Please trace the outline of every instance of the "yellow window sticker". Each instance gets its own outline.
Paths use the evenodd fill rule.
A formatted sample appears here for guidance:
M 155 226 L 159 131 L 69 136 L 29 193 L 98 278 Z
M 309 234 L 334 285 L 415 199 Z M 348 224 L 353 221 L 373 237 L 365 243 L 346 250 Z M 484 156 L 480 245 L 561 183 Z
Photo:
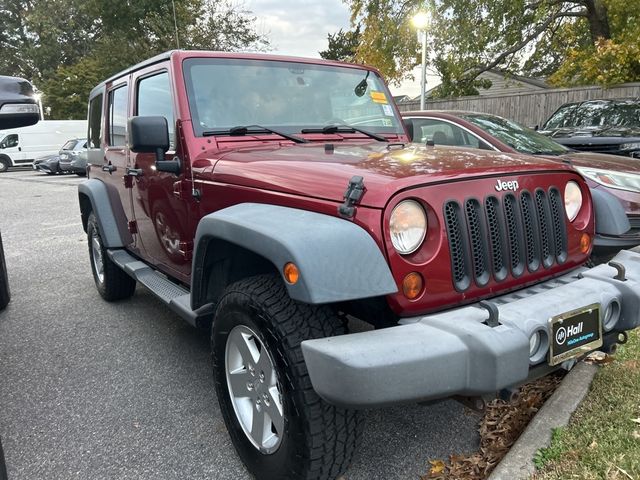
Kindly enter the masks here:
M 388 104 L 388 102 L 384 92 L 378 91 L 371 91 L 370 95 L 371 95 L 373 102 L 383 104 Z

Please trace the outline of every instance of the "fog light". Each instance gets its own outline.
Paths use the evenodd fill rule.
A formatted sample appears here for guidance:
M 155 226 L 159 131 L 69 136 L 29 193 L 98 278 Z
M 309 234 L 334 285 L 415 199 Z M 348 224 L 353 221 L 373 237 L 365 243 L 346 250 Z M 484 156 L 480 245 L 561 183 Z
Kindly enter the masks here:
M 423 279 L 421 275 L 417 272 L 413 272 L 406 275 L 402 282 L 403 292 L 406 298 L 410 300 L 414 300 L 421 294 L 423 287 Z
M 585 233 L 583 233 L 580 239 L 580 251 L 583 253 L 588 253 L 591 247 L 591 238 L 589 234 Z
M 604 311 L 603 318 L 603 327 L 605 331 L 609 331 L 614 328 L 620 316 L 620 304 L 617 299 L 614 298 L 607 306 Z
M 285 280 L 290 284 L 296 284 L 299 279 L 299 271 L 297 266 L 293 263 L 289 262 L 284 266 L 283 271 Z

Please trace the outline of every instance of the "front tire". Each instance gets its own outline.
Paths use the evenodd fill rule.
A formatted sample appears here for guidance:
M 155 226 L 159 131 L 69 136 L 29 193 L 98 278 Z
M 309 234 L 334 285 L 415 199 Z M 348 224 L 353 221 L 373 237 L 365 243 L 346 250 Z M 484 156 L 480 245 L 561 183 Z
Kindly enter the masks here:
M 340 408 L 326 403 L 313 390 L 300 346 L 304 340 L 345 334 L 345 325 L 328 307 L 303 304 L 290 299 L 282 281 L 274 275 L 262 275 L 239 281 L 226 289 L 218 305 L 212 328 L 212 342 L 214 377 L 218 399 L 225 422 L 236 450 L 250 472 L 259 480 L 302 479 L 309 480 L 334 479 L 346 470 L 353 456 L 360 433 L 359 416 L 356 411 Z
M 10 161 L 8 158 L 4 157 L 0 157 L 0 173 L 2 173 L 8 171 L 8 170 L 11 165 Z
M 108 256 L 102 240 L 96 217 L 92 211 L 88 217 L 87 226 L 87 233 L 90 261 L 95 284 L 98 291 L 103 298 L 108 301 L 114 301 L 128 298 L 132 296 L 135 291 L 136 285 L 136 281 L 117 266 Z

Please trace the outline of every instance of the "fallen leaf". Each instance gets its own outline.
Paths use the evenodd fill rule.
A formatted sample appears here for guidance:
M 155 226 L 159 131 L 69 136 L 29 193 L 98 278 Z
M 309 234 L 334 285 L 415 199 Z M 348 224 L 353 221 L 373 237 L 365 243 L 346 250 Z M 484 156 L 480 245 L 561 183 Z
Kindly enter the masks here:
M 431 467 L 429 473 L 431 476 L 435 475 L 439 475 L 443 473 L 445 469 L 445 465 L 443 461 L 441 460 L 428 460 L 431 465 Z
M 638 430 L 632 432 L 632 437 L 637 440 L 640 440 L 640 431 L 636 431 Z
M 637 424 L 640 424 L 640 416 L 639 418 L 631 419 L 631 421 Z

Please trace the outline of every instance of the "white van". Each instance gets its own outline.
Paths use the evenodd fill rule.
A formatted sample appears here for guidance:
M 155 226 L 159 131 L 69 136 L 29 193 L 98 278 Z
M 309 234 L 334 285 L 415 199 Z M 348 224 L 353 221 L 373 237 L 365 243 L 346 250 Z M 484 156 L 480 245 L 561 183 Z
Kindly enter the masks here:
M 0 131 L 0 172 L 4 172 L 9 168 L 14 166 L 29 165 L 36 157 L 56 154 L 68 139 L 87 137 L 87 120 L 45 120 L 31 126 Z

